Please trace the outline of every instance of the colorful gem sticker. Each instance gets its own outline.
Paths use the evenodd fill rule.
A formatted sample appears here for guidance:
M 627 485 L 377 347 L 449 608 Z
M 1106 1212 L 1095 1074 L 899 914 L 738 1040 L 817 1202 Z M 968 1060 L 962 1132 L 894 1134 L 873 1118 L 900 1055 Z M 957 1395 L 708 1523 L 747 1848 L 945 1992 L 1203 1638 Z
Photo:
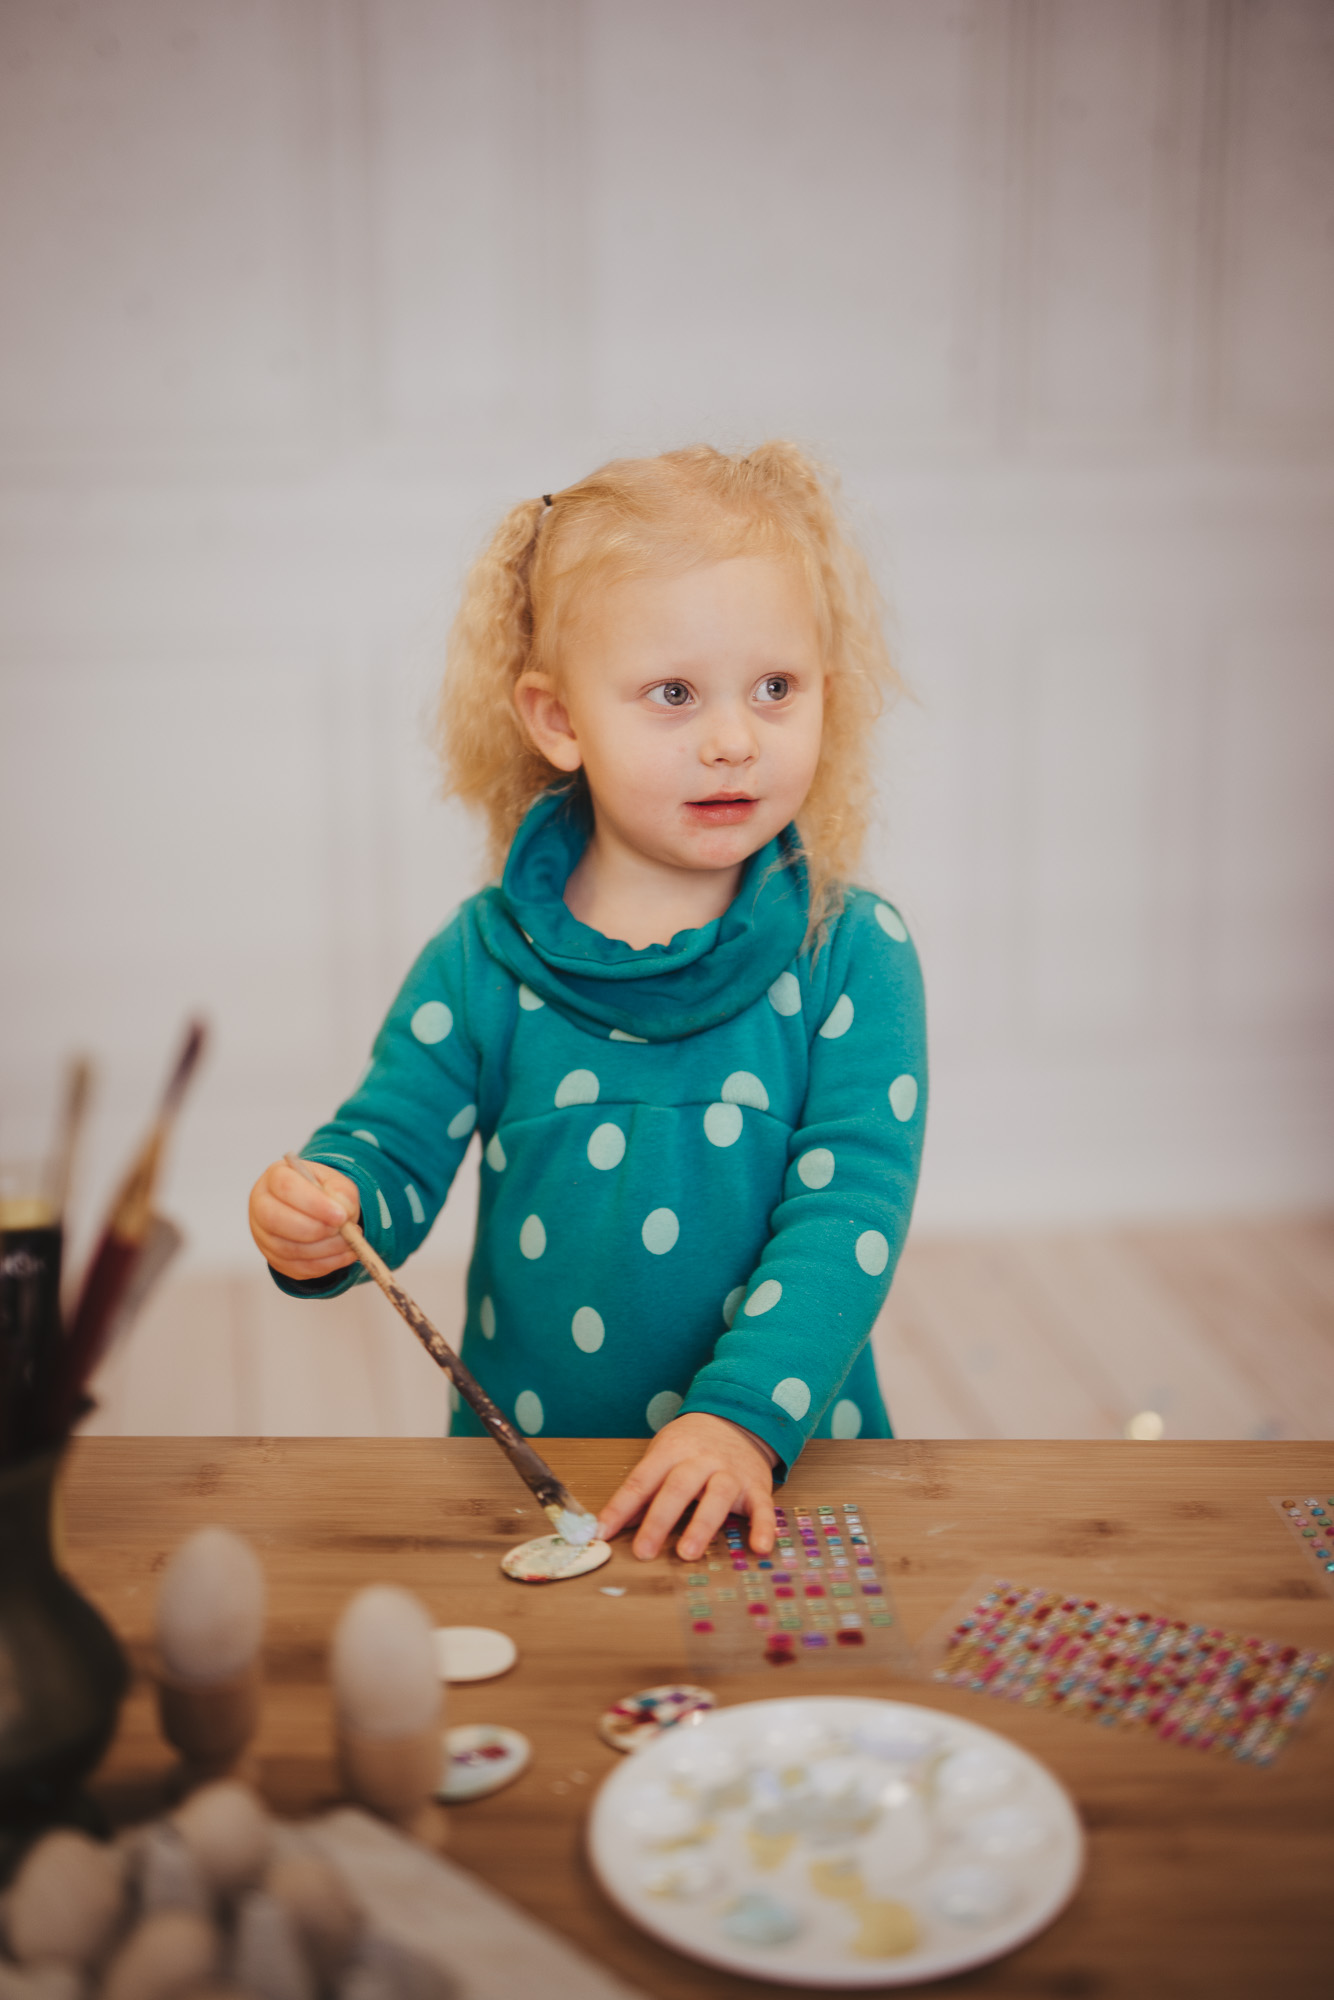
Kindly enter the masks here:
M 1324 1588 L 1334 1594 L 1334 1494 L 1283 1497 L 1271 1496 L 1271 1503 L 1286 1523 L 1293 1538 L 1305 1553 L 1308 1564 L 1313 1565 Z
M 662 1684 L 624 1698 L 603 1713 L 598 1724 L 599 1734 L 612 1748 L 625 1753 L 635 1753 L 669 1729 L 694 1720 L 715 1706 L 715 1696 L 707 1689 L 689 1684 Z
M 1053 1591 L 997 1582 L 949 1632 L 933 1678 L 962 1688 L 1063 1711 L 1118 1727 L 1155 1733 L 1164 1740 L 1264 1764 L 1271 1761 L 1334 1667 L 1331 1654 L 1122 1608 Z
M 675 1579 L 689 1666 L 701 1675 L 752 1670 L 762 1665 L 822 1667 L 842 1663 L 902 1668 L 906 1654 L 887 1587 L 878 1569 L 873 1539 L 857 1502 L 804 1504 L 789 1500 L 776 1508 L 777 1536 L 772 1556 L 758 1557 L 748 1548 L 749 1521 L 730 1516 L 715 1542 L 697 1562 L 676 1566 Z

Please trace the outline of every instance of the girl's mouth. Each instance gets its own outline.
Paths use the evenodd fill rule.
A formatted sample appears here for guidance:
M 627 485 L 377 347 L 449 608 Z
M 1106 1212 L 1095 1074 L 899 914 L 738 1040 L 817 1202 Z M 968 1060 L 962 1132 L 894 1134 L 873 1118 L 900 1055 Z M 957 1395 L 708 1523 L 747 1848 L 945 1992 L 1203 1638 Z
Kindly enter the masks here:
M 696 823 L 714 826 L 725 826 L 744 822 L 756 808 L 758 801 L 752 797 L 744 795 L 719 795 L 712 798 L 686 803 L 686 811 Z

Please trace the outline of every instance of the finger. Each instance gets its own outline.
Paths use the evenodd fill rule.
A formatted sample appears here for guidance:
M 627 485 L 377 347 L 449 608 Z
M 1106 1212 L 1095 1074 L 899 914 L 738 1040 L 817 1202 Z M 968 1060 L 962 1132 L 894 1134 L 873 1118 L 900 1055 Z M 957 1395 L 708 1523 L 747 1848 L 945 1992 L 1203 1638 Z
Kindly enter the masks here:
M 327 1237 L 312 1241 L 299 1241 L 280 1235 L 261 1231 L 256 1233 L 255 1239 L 260 1249 L 270 1260 L 309 1264 L 318 1261 L 333 1262 L 344 1264 L 356 1261 L 353 1254 L 340 1236 Z
M 342 1269 L 354 1261 L 344 1249 L 341 1255 L 318 1258 L 302 1257 L 285 1257 L 279 1252 L 262 1251 L 272 1268 L 284 1276 L 300 1283 L 323 1277 Z
M 659 1484 L 665 1468 L 660 1461 L 656 1470 L 651 1452 L 642 1459 L 601 1510 L 599 1516 L 599 1534 L 602 1539 L 610 1539 L 642 1511 Z
M 339 1185 L 346 1177 L 333 1175 L 333 1170 L 320 1168 L 319 1163 L 308 1162 L 322 1183 L 317 1188 L 294 1167 L 284 1161 L 276 1164 L 271 1174 L 271 1187 L 276 1196 L 289 1206 L 323 1221 L 327 1227 L 339 1228 L 359 1211 L 359 1203 L 350 1200 Z
M 680 1538 L 676 1552 L 686 1562 L 701 1558 L 738 1499 L 740 1489 L 735 1475 L 719 1471 L 709 1481 L 700 1499 L 691 1522 Z
M 271 1237 L 308 1248 L 314 1244 L 342 1239 L 338 1234 L 342 1218 L 331 1225 L 331 1217 L 322 1213 L 318 1214 L 292 1206 L 271 1192 L 262 1189 L 256 1192 L 252 1202 L 252 1220 L 256 1227 Z
M 750 1547 L 757 1556 L 766 1556 L 772 1553 L 776 1539 L 776 1516 L 772 1496 L 761 1489 L 753 1489 L 749 1497 L 749 1509 L 751 1520 Z
M 632 1544 L 633 1555 L 642 1560 L 651 1560 L 659 1554 L 669 1534 L 690 1502 L 694 1500 L 705 1484 L 709 1475 L 708 1470 L 696 1460 L 674 1466 L 657 1491 Z

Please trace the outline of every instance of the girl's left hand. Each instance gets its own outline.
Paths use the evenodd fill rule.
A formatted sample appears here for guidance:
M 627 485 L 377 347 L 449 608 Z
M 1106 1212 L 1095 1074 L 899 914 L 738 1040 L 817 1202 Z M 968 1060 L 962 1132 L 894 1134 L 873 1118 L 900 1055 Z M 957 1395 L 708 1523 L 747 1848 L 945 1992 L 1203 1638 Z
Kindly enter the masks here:
M 740 1426 L 706 1413 L 688 1413 L 665 1424 L 625 1482 L 601 1511 L 599 1534 L 608 1540 L 641 1511 L 645 1514 L 632 1546 L 634 1555 L 644 1561 L 656 1557 L 688 1504 L 698 1500 L 694 1517 L 680 1539 L 677 1552 L 687 1562 L 700 1558 L 729 1513 L 748 1514 L 751 1520 L 750 1546 L 757 1555 L 767 1555 L 774 1546 L 776 1527 L 772 1496 L 772 1459 L 766 1447 Z

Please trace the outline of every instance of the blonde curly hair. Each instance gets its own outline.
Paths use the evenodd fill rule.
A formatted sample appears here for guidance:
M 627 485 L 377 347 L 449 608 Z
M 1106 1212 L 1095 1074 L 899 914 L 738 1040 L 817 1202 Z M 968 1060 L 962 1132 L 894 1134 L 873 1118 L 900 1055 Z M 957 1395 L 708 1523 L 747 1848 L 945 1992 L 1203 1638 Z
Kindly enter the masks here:
M 524 814 L 542 791 L 569 780 L 536 751 L 518 717 L 513 695 L 518 678 L 531 668 L 559 675 L 560 644 L 580 600 L 590 589 L 629 577 L 760 553 L 799 565 L 810 590 L 826 666 L 823 732 L 816 775 L 796 821 L 809 874 L 812 936 L 841 907 L 841 892 L 856 866 L 872 808 L 872 724 L 901 686 L 882 631 L 882 607 L 868 568 L 840 525 L 827 476 L 795 445 L 777 439 L 736 457 L 702 444 L 649 458 L 612 461 L 552 498 L 522 501 L 508 513 L 469 576 L 450 638 L 436 736 L 447 792 L 486 814 L 493 862 L 498 870 Z

